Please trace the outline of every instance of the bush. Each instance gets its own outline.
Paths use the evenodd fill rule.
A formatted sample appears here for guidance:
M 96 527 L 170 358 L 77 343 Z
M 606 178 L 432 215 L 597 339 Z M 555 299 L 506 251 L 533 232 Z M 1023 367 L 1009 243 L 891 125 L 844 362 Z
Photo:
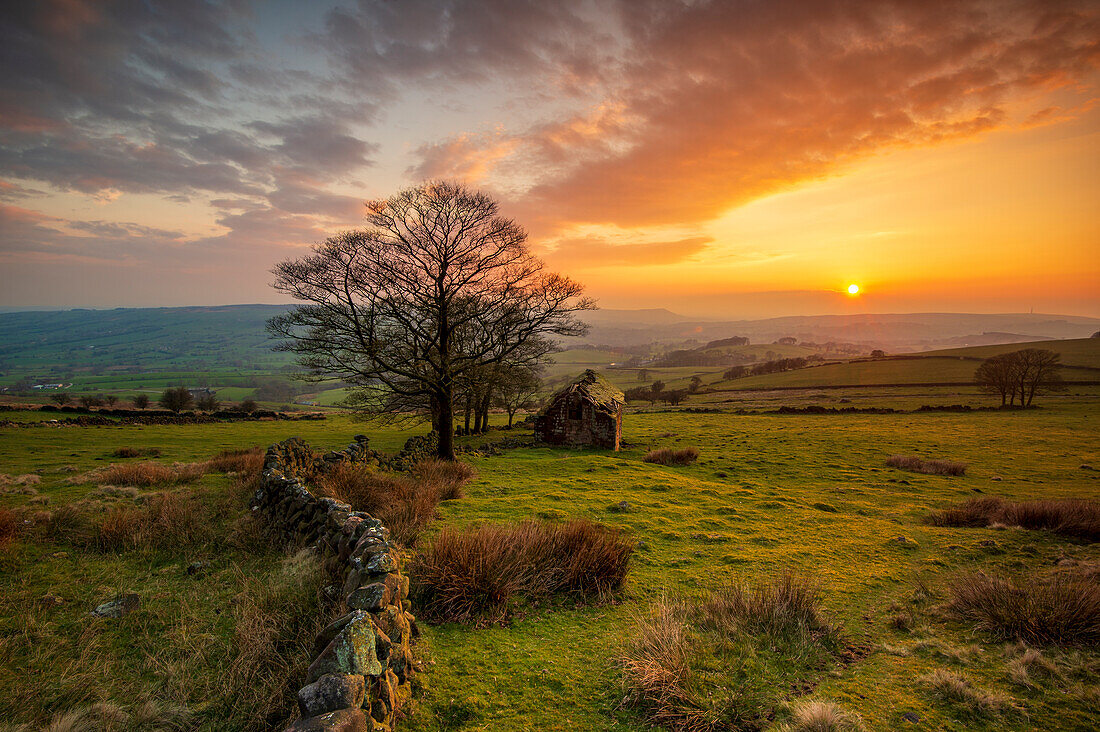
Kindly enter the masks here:
M 788 573 L 776 580 L 751 587 L 734 585 L 696 601 L 665 599 L 656 602 L 648 614 L 637 619 L 635 631 L 617 660 L 622 672 L 628 702 L 644 711 L 648 721 L 672 728 L 700 732 L 735 729 L 763 729 L 787 703 L 791 689 L 812 687 L 811 675 L 822 674 L 837 661 L 844 644 L 840 629 L 824 617 L 816 584 Z M 824 717 L 822 710 L 796 710 L 794 729 L 858 729 L 858 719 L 839 713 L 830 717 L 838 726 L 812 727 L 810 721 Z
M 894 455 L 887 458 L 886 466 L 926 474 L 958 476 L 964 474 L 968 464 L 962 462 L 934 459 L 925 460 L 917 456 Z
M 527 522 L 500 526 L 483 525 L 460 530 L 445 528 L 425 550 L 417 555 L 408 567 L 413 581 L 414 600 L 426 618 L 442 621 L 467 622 L 491 622 L 506 619 L 512 599 L 521 595 L 530 600 L 540 600 L 555 594 L 568 594 L 581 601 L 601 600 L 620 588 L 627 572 L 634 545 L 616 530 L 596 525 L 583 519 L 562 523 Z
M 212 518 L 201 502 L 191 496 L 174 493 L 155 495 L 146 506 L 119 506 L 109 511 L 94 523 L 94 535 L 91 543 L 94 548 L 101 551 L 121 551 L 138 548 L 173 548 L 201 543 L 211 537 Z
M 169 388 L 164 391 L 159 399 L 159 404 L 164 408 L 177 413 L 192 406 L 194 400 L 192 395 L 186 387 L 180 386 L 181 387 Z
M 1043 499 L 1019 502 L 1014 502 L 995 497 L 970 499 L 961 504 L 931 513 L 927 520 L 934 526 L 971 527 L 985 527 L 994 525 L 1015 526 L 1027 529 L 1045 529 L 1060 534 L 1090 541 L 1100 541 L 1100 502 L 1086 499 Z
M 644 462 L 664 465 L 668 466 L 675 465 L 679 466 L 688 465 L 695 461 L 698 458 L 699 452 L 694 446 L 675 450 L 668 448 L 663 448 L 649 451 L 643 458 Z
M 110 466 L 97 476 L 102 483 L 143 487 L 162 487 L 196 481 L 207 472 L 207 465 L 203 463 L 179 463 L 169 466 L 153 462 L 144 462 Z
M 145 394 L 138 394 L 133 398 L 132 403 L 135 408 L 143 410 L 149 406 L 150 398 Z
M 476 475 L 473 467 L 466 463 L 458 461 L 448 461 L 431 459 L 422 461 L 413 466 L 410 473 L 414 480 L 436 484 L 441 487 L 440 500 L 451 500 L 464 498 L 463 487 L 471 481 Z
M 1087 644 L 1100 642 L 1100 585 L 1093 578 L 1063 573 L 1042 577 L 1015 578 L 978 573 L 959 576 L 949 586 L 950 600 L 946 607 L 956 617 L 976 623 L 978 627 L 1002 638 L 1019 640 L 1036 644 Z

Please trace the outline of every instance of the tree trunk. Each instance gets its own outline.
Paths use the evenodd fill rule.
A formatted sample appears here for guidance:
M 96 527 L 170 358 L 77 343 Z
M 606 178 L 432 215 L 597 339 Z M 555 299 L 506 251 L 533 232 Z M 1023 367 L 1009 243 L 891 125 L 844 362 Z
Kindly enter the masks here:
M 471 405 L 471 398 L 469 393 L 465 394 L 464 411 L 464 434 L 470 434 Z
M 506 413 L 508 413 L 508 426 L 510 429 L 513 425 L 513 417 L 515 413 L 515 411 L 514 410 L 510 410 Z
M 491 390 L 487 390 L 480 403 L 479 408 L 481 419 L 481 432 L 487 432 L 489 428 L 489 413 L 491 397 Z
M 449 388 L 444 387 L 444 394 L 439 395 L 439 423 L 438 456 L 440 460 L 455 461 L 454 445 L 454 427 L 452 395 Z

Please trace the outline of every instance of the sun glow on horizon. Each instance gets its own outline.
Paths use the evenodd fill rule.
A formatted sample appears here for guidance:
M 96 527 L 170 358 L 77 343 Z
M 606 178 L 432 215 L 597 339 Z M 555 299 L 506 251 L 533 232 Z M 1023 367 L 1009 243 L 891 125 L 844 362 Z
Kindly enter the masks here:
M 853 283 L 847 286 L 847 294 L 854 296 L 859 294 L 861 290 L 860 285 Z

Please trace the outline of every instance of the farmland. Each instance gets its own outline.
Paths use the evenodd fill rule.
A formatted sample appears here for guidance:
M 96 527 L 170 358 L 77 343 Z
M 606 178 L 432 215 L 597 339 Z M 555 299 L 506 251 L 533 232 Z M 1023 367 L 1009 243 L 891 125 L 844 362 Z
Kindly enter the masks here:
M 612 602 L 582 607 L 559 601 L 518 608 L 509 623 L 485 628 L 423 622 L 422 667 L 414 710 L 401 729 L 649 729 L 637 712 L 625 706 L 614 658 L 645 608 L 668 593 L 695 596 L 731 582 L 773 577 L 788 569 L 817 578 L 826 610 L 842 624 L 859 658 L 809 680 L 810 694 L 861 715 L 869 729 L 898 728 L 913 714 L 926 729 L 1088 729 L 1095 712 L 1096 649 L 1045 647 L 1040 650 L 1061 672 L 1021 687 L 1009 675 L 1012 647 L 936 611 L 956 573 L 977 568 L 1029 575 L 1066 562 L 1087 566 L 1100 561 L 1097 547 L 1041 531 L 935 528 L 923 522 L 930 511 L 975 495 L 1027 498 L 1100 498 L 1100 472 L 1081 468 L 1098 462 L 1093 393 L 1073 393 L 1045 398 L 1042 409 L 1012 412 L 809 415 L 628 413 L 621 453 L 523 447 L 492 456 L 466 455 L 479 474 L 462 499 L 443 503 L 432 531 L 484 522 L 586 518 L 624 530 L 638 545 L 625 591 Z M 186 710 L 187 728 L 248 728 L 249 710 L 233 708 L 231 689 L 218 680 L 222 659 L 238 652 L 234 607 L 255 591 L 243 577 L 285 584 L 294 564 L 274 550 L 248 552 L 228 540 L 106 555 L 82 550 L 60 535 L 47 540 L 19 537 L 1 554 L 0 682 L 7 691 L 0 717 L 40 725 L 53 715 L 106 700 L 130 709 L 132 698 L 155 699 L 162 710 Z M 157 449 L 162 464 L 203 460 L 224 449 L 270 444 L 295 432 L 321 450 L 339 447 L 364 430 L 378 449 L 395 451 L 416 428 L 397 431 L 335 415 L 324 422 L 80 428 L 5 427 L 0 452 L 4 474 L 40 476 L 32 491 L 5 490 L 0 507 L 54 511 L 68 504 L 111 504 L 133 498 L 106 497 L 91 471 L 116 461 L 110 454 L 120 446 Z M 940 698 L 924 680 L 939 669 L 962 674 L 980 689 L 1012 699 L 1011 711 L 984 717 Z M 227 536 L 244 508 L 229 477 L 210 473 L 193 485 L 170 488 L 214 505 Z M 896 453 L 967 462 L 964 476 L 919 475 L 886 468 L 885 458 Z M 115 623 L 88 619 L 87 612 L 105 597 L 132 590 L 142 595 L 142 609 Z M 685 468 L 641 462 L 651 447 L 698 447 L 700 460 Z M 880 388 L 881 399 L 935 401 L 937 395 Z M 184 570 L 196 560 L 211 562 L 209 572 L 195 579 Z M 900 607 L 914 619 L 904 630 L 889 623 Z M 773 392 L 788 404 L 809 403 L 800 392 Z M 466 440 L 476 443 L 525 433 L 504 431 Z

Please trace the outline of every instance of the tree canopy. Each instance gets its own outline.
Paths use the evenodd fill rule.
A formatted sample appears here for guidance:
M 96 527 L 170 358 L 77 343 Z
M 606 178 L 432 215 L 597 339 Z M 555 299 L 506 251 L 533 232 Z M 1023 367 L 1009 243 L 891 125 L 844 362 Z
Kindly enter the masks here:
M 439 434 L 439 457 L 453 459 L 453 398 L 458 381 L 494 363 L 536 363 L 554 348 L 547 335 L 582 336 L 587 328 L 574 314 L 595 307 L 580 285 L 559 274 L 546 272 L 543 263 L 529 252 L 525 229 L 499 213 L 498 203 L 487 195 L 453 182 L 430 182 L 405 190 L 390 198 L 367 202 L 367 228 L 344 232 L 315 246 L 312 254 L 276 265 L 274 288 L 304 303 L 269 322 L 269 331 L 283 339 L 279 348 L 297 354 L 299 363 L 317 377 L 337 375 L 356 386 L 358 404 L 379 414 L 419 403 L 427 409 Z

